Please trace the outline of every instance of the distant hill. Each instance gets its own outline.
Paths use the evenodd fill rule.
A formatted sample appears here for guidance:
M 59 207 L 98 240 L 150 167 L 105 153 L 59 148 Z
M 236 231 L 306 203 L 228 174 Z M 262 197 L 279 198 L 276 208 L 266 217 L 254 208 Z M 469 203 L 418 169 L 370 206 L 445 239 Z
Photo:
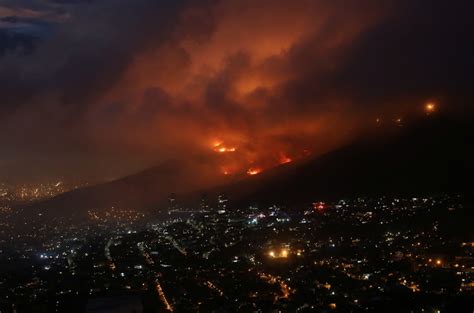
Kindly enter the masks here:
M 68 213 L 102 208 L 119 207 L 139 209 L 165 205 L 167 197 L 172 193 L 176 193 L 179 200 L 186 204 L 196 204 L 201 194 L 207 194 L 211 200 L 219 193 L 226 193 L 235 205 L 262 204 L 293 204 L 308 203 L 317 199 L 324 199 L 337 197 L 382 194 L 412 194 L 442 192 L 467 192 L 472 182 L 474 172 L 473 125 L 464 119 L 462 123 L 456 119 L 430 117 L 412 124 L 394 129 L 378 128 L 373 135 L 316 158 L 309 158 L 301 161 L 280 166 L 257 175 L 231 182 L 224 180 L 218 181 L 220 187 L 202 188 L 204 181 L 196 178 L 195 163 L 172 161 L 134 175 L 108 183 L 69 192 L 48 200 L 34 204 L 29 208 Z M 201 161 L 199 165 L 204 176 L 215 171 L 214 164 Z M 207 186 L 216 181 L 216 177 L 210 177 Z
M 173 192 L 180 191 L 185 193 L 217 183 L 223 184 L 226 177 L 216 174 L 215 167 L 213 161 L 202 158 L 198 158 L 188 161 L 181 161 L 173 160 L 165 162 L 160 165 L 120 179 L 101 184 L 73 190 L 49 199 L 24 206 L 25 211 L 40 211 L 53 214 L 64 214 L 71 215 L 75 213 L 80 214 L 90 210 L 101 210 L 113 207 L 117 208 L 138 209 L 146 209 L 166 200 Z M 195 177 L 201 173 L 200 178 Z

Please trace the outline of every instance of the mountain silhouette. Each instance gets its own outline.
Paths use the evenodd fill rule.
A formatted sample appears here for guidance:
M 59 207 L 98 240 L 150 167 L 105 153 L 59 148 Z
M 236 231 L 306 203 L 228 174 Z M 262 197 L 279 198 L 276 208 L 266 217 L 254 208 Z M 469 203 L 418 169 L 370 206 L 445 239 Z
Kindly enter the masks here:
M 276 204 L 294 205 L 332 198 L 354 196 L 437 193 L 442 192 L 467 192 L 473 177 L 473 124 L 446 116 L 425 118 L 402 127 L 392 125 L 374 129 L 372 134 L 359 139 L 348 145 L 318 157 L 304 159 L 300 161 L 279 166 L 254 176 L 248 176 L 232 181 L 211 177 L 203 189 L 203 181 L 196 179 L 196 164 L 192 162 L 172 161 L 166 162 L 158 166 L 118 180 L 65 193 L 45 201 L 35 203 L 28 208 L 55 212 L 80 213 L 90 209 L 103 209 L 113 207 L 140 209 L 144 210 L 159 207 L 165 209 L 168 196 L 173 192 L 183 204 L 196 207 L 200 196 L 205 194 L 211 199 L 222 193 L 226 194 L 236 206 L 255 204 L 267 205 Z M 214 171 L 214 163 L 200 160 L 199 165 L 206 174 Z

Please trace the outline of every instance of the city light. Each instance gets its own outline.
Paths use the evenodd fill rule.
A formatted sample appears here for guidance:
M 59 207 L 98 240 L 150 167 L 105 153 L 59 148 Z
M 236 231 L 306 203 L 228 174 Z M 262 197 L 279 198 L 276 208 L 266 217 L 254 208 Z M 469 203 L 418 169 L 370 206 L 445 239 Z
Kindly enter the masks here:
M 289 249 L 285 248 L 282 248 L 279 253 L 277 253 L 273 250 L 270 250 L 268 253 L 268 255 L 272 258 L 288 258 L 290 252 Z
M 200 209 L 187 219 L 175 218 L 165 222 L 152 224 L 147 231 L 138 230 L 147 216 L 132 209 L 110 208 L 104 211 L 93 209 L 87 210 L 88 226 L 78 231 L 60 220 L 53 219 L 54 234 L 59 232 L 65 236 L 38 247 L 29 264 L 38 266 L 44 276 L 55 277 L 62 272 L 92 271 L 90 275 L 102 280 L 88 290 L 90 295 L 107 294 L 108 290 L 101 281 L 112 282 L 118 278 L 123 281 L 122 290 L 152 290 L 157 308 L 163 311 L 180 311 L 191 304 L 174 285 L 195 276 L 195 284 L 207 288 L 207 295 L 193 294 L 193 290 L 185 285 L 181 288 L 193 299 L 192 308 L 197 311 L 219 298 L 224 301 L 232 290 L 226 284 L 238 274 L 250 280 L 258 278 L 270 288 L 256 290 L 238 281 L 242 290 L 239 295 L 251 306 L 264 297 L 277 302 L 283 299 L 300 307 L 310 300 L 299 297 L 307 292 L 298 282 L 305 280 L 312 281 L 311 288 L 316 288 L 325 303 L 311 302 L 311 306 L 329 309 L 332 302 L 334 311 L 352 304 L 363 308 L 372 296 L 370 291 L 347 292 L 348 298 L 339 296 L 341 286 L 350 290 L 351 282 L 318 275 L 318 269 L 329 269 L 342 277 L 347 276 L 351 280 L 372 285 L 383 294 L 388 281 L 396 282 L 420 302 L 421 309 L 431 303 L 423 300 L 428 293 L 439 292 L 438 282 L 417 273 L 438 269 L 459 277 L 458 290 L 463 293 L 470 292 L 474 286 L 469 279 L 472 270 L 469 258 L 462 257 L 472 252 L 473 242 L 447 240 L 445 236 L 433 242 L 434 235 L 439 236 L 441 231 L 421 227 L 410 237 L 392 227 L 401 219 L 408 221 L 415 220 L 425 223 L 423 219 L 417 219 L 428 209 L 440 206 L 442 215 L 448 205 L 456 207 L 457 198 L 444 195 L 438 198 L 358 198 L 324 202 L 316 201 L 302 212 L 295 212 L 282 206 L 234 208 L 225 195 L 219 195 L 215 206 L 215 198 L 209 197 L 209 206 L 200 205 Z M 31 278 L 24 283 L 13 280 L 7 282 L 11 288 L 8 294 L 11 298 L 21 285 L 24 293 L 33 297 L 50 287 L 31 282 L 37 273 L 31 272 Z M 356 230 L 348 232 L 348 236 L 324 236 L 336 227 L 350 229 L 347 225 L 374 226 L 374 234 L 366 238 Z M 367 249 L 372 253 L 378 253 L 389 262 L 398 261 L 415 262 L 416 266 L 393 271 L 386 264 L 372 261 L 367 253 Z M 433 255 L 430 248 L 440 244 L 461 246 L 454 254 Z M 55 287 L 58 295 L 72 294 L 80 290 L 80 285 L 69 284 Z M 232 261 L 219 266 L 217 271 L 212 259 L 225 259 L 230 256 Z M 277 220 L 285 220 L 290 212 L 297 223 L 285 226 Z M 39 228 L 26 238 L 41 238 L 45 229 Z M 400 253 L 399 246 L 392 244 L 402 239 L 407 241 L 405 246 L 406 252 Z M 340 247 L 346 246 L 357 252 L 340 255 Z M 243 246 L 250 249 L 232 249 L 232 256 L 222 249 Z M 96 238 L 100 234 L 108 234 L 99 241 L 90 241 L 86 238 Z M 26 245 L 20 252 L 25 256 L 32 251 Z M 177 207 L 172 210 L 184 213 L 189 209 Z M 192 267 L 187 261 L 191 253 L 194 257 Z M 318 236 L 307 236 L 320 229 Z M 173 201 L 180 202 L 179 197 L 172 196 Z M 161 253 L 163 248 L 174 253 Z M 317 252 L 324 248 L 326 256 Z M 443 295 L 451 295 L 446 288 Z M 320 223 L 330 219 L 333 223 Z M 3 217 L 9 217 L 8 209 Z M 322 215 L 318 207 L 324 208 Z M 387 248 L 381 251 L 382 244 Z
M 323 202 L 314 202 L 313 205 L 313 209 L 319 211 L 323 211 L 325 208 L 325 203 Z
M 472 192 L 468 183 L 474 175 L 472 140 L 474 121 L 472 58 L 472 1 L 372 1 L 268 0 L 154 1 L 0 0 L 0 177 L 0 313 L 69 312 L 353 312 L 474 313 L 474 245 Z

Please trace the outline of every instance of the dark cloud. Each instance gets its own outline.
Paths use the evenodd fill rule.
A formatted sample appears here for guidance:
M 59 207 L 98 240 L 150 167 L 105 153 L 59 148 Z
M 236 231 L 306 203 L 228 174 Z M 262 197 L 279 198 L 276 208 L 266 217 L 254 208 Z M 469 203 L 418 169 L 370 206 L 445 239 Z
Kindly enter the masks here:
M 442 93 L 465 92 L 471 89 L 474 66 L 474 62 L 471 56 L 474 52 L 474 42 L 469 39 L 474 28 L 474 22 L 470 13 L 474 8 L 473 2 L 467 1 L 458 1 L 454 4 L 443 1 L 435 1 L 428 3 L 424 1 L 412 1 L 403 4 L 399 14 L 394 15 L 382 22 L 370 32 L 366 33 L 356 45 L 350 50 L 350 59 L 337 76 L 335 80 L 354 96 L 373 102 L 378 102 L 382 99 L 390 100 L 404 94 L 420 94 L 428 98 L 432 94 Z

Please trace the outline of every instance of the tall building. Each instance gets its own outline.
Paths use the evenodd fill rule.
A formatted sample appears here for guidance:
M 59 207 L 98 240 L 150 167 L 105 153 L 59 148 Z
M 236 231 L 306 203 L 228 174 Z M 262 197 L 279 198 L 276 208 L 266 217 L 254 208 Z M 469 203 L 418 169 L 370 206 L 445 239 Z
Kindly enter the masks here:
M 226 212 L 228 203 L 228 199 L 226 195 L 224 194 L 219 194 L 218 197 L 217 209 L 219 214 L 222 214 Z
M 208 199 L 206 194 L 203 194 L 200 201 L 200 205 L 199 206 L 201 211 L 209 211 L 210 208 Z
M 175 194 L 171 194 L 168 198 L 168 211 L 174 211 L 178 209 L 176 198 L 176 196 Z

